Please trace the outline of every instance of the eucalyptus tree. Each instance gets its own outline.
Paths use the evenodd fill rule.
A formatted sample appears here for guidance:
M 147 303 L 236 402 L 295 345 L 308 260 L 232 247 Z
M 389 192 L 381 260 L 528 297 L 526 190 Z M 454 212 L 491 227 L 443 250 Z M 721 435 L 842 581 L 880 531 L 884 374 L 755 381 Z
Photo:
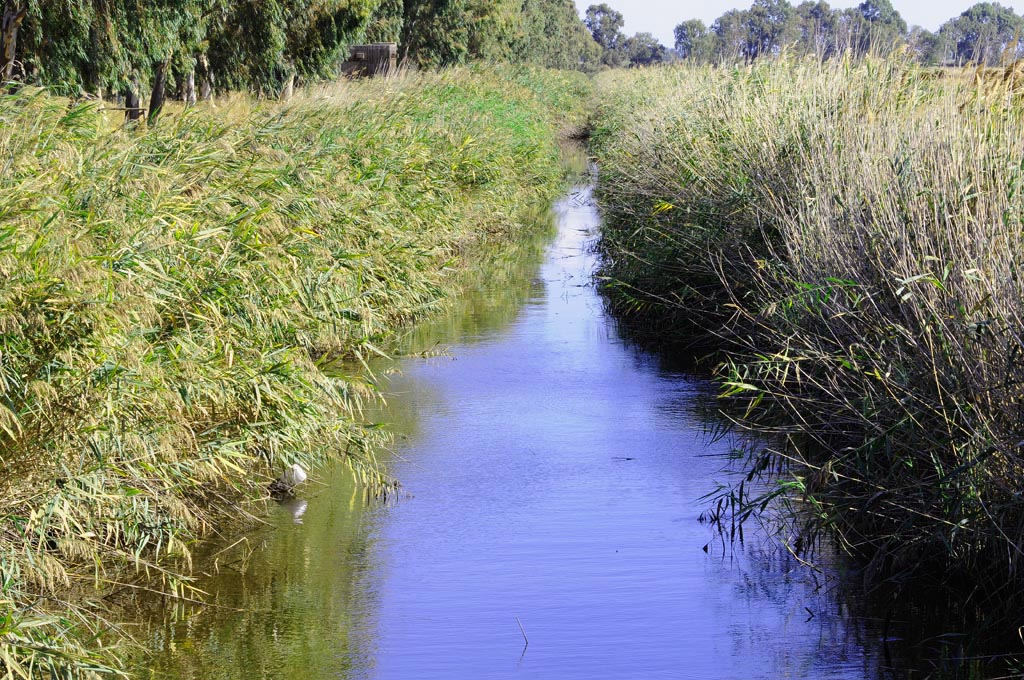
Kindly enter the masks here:
M 369 17 L 380 0 L 5 0 L 3 52 L 18 56 L 5 59 L 5 75 L 15 74 L 72 92 L 86 90 L 98 93 L 150 85 L 156 96 L 154 109 L 158 110 L 164 86 L 182 86 L 198 63 L 216 72 L 226 86 L 267 91 L 278 86 L 292 73 L 304 77 L 328 76 L 345 45 L 361 36 Z
M 206 79 L 215 73 L 221 86 L 276 94 L 296 77 L 309 80 L 331 76 L 347 45 L 360 38 L 377 0 L 121 0 L 120 6 L 135 41 L 128 69 L 151 87 L 150 118 L 154 120 L 162 105 L 172 63 L 177 66 L 178 81 L 191 81 L 194 66 L 201 63 Z
M 712 35 L 705 24 L 696 18 L 679 23 L 674 29 L 674 48 L 679 58 L 703 61 L 710 59 L 712 47 Z
M 994 2 L 982 2 L 974 5 L 939 28 L 938 39 L 942 61 L 960 64 L 974 62 L 991 65 L 1013 60 L 1022 54 L 1020 44 L 1024 27 L 1024 20 L 1011 9 Z
M 801 52 L 807 54 L 813 54 L 823 59 L 835 55 L 837 51 L 837 36 L 839 24 L 839 12 L 831 8 L 825 0 L 806 0 L 795 8 L 795 19 L 798 36 L 797 41 L 797 49 Z
M 716 19 L 713 23 L 710 30 L 714 37 L 713 59 L 719 62 L 734 61 L 740 59 L 747 60 L 747 47 L 748 25 L 747 11 L 734 9 L 726 12 Z
M 622 31 L 624 24 L 624 19 L 621 13 L 613 9 L 605 2 L 598 5 L 591 5 L 586 10 L 584 22 L 594 39 L 603 49 L 602 61 L 609 66 L 621 66 L 628 60 L 624 50 L 626 38 Z
M 519 22 L 520 0 L 383 0 L 370 18 L 368 35 L 371 39 L 398 42 L 402 61 L 428 67 L 462 63 L 472 59 L 506 59 L 510 57 Z
M 281 4 L 286 11 L 284 49 L 280 58 L 284 63 L 286 75 L 294 74 L 305 79 L 329 78 L 335 75 L 338 63 L 343 59 L 349 46 L 363 39 L 366 26 L 379 0 L 290 0 Z
M 208 0 L 28 0 L 21 7 L 23 14 L 16 43 L 5 41 L 5 50 L 17 51 L 16 59 L 7 59 L 7 76 L 17 75 L 25 79 L 43 82 L 72 94 L 85 90 L 101 94 L 112 90 L 121 91 L 136 83 L 145 83 L 165 77 L 172 58 L 183 51 L 184 46 L 199 44 L 204 17 Z M 8 0 L 8 8 L 15 4 Z
M 27 3 L 22 0 L 6 0 L 4 3 L 2 17 L 0 21 L 0 58 L 2 62 L 0 66 L 0 76 L 4 80 L 10 80 L 14 73 L 17 55 L 17 40 L 21 24 L 28 15 L 29 7 Z
M 600 63 L 602 50 L 580 18 L 574 0 L 523 0 L 520 21 L 513 48 L 513 58 L 518 61 L 534 63 L 553 68 L 572 69 L 590 69 Z
M 403 0 L 380 0 L 368 23 L 366 31 L 366 39 L 370 42 L 387 42 L 400 43 L 402 36 L 405 19 L 405 5 Z
M 756 0 L 751 8 L 746 12 L 747 36 L 744 52 L 748 59 L 754 59 L 779 53 L 783 47 L 797 38 L 797 31 L 794 21 L 795 12 L 791 4 L 786 0 Z
M 623 48 L 630 66 L 644 66 L 667 62 L 670 58 L 669 49 L 663 45 L 649 32 L 639 32 L 623 41 Z
M 141 83 L 148 85 L 152 93 L 149 104 L 149 122 L 155 122 L 164 104 L 170 66 L 174 58 L 190 60 L 193 52 L 203 39 L 205 17 L 209 9 L 208 0 L 165 0 L 135 1 L 127 0 L 120 4 L 121 20 L 124 30 L 120 46 L 116 35 L 107 49 L 116 53 L 120 47 L 123 61 L 120 69 L 114 73 L 115 85 L 120 84 L 126 94 L 126 107 L 137 107 L 135 111 L 128 110 L 129 117 L 136 117 L 141 113 L 137 99 Z M 102 0 L 97 0 L 96 5 L 101 6 Z
M 842 11 L 840 16 L 838 32 L 840 47 L 847 49 L 860 56 L 870 53 L 888 53 L 903 40 L 907 32 L 907 24 L 891 4 L 890 0 L 865 0 L 859 6 Z
M 253 89 L 270 94 L 277 92 L 293 78 L 309 80 L 332 76 L 348 45 L 362 38 L 373 11 L 378 5 L 377 0 L 215 0 L 214 19 L 209 23 L 206 57 L 221 86 L 239 89 Z
M 113 92 L 123 93 L 133 116 L 142 110 L 138 100 L 143 88 L 152 91 L 149 108 L 154 120 L 168 92 L 175 91 L 187 101 L 195 101 L 197 73 L 204 96 L 216 88 L 251 90 L 271 96 L 290 89 L 291 83 L 333 77 L 349 45 L 368 39 L 401 42 L 401 54 L 424 67 L 434 67 L 477 59 L 530 61 L 558 67 L 579 67 L 598 62 L 602 50 L 577 14 L 573 0 L 2 0 L 3 12 L 0 27 L 0 78 L 40 82 L 72 95 L 88 92 L 103 96 Z M 614 29 L 612 37 L 621 53 L 621 39 Z
M 908 53 L 913 56 L 918 63 L 930 65 L 940 65 L 944 58 L 942 54 L 942 45 L 939 35 L 916 25 L 910 28 L 906 37 L 906 41 Z
M 5 80 L 31 78 L 44 69 L 60 75 L 71 74 L 78 83 L 81 63 L 86 56 L 80 48 L 81 43 L 88 39 L 92 22 L 93 8 L 89 0 L 72 0 L 68 2 L 49 2 L 45 0 L 5 0 L 0 34 L 1 52 L 3 56 L 3 76 Z M 42 60 L 38 56 L 40 52 L 46 52 Z

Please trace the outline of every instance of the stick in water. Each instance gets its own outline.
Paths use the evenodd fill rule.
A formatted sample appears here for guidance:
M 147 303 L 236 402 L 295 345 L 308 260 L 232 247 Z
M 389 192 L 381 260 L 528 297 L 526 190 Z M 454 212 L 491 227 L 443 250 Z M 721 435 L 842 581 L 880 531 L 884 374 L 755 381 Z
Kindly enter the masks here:
M 518 616 L 517 615 L 516 620 L 519 626 L 525 642 L 526 646 L 528 646 L 529 642 L 527 635 L 523 626 Z

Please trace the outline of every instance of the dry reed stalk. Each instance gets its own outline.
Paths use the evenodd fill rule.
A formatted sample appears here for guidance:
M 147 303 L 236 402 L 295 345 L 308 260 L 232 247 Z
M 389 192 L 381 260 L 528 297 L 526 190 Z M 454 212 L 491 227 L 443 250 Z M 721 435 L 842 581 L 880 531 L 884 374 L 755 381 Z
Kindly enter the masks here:
M 746 428 L 783 436 L 775 461 L 786 459 L 786 474 L 769 494 L 801 499 L 800 517 L 810 534 L 829 529 L 880 576 L 903 572 L 956 573 L 987 584 L 991 593 L 1020 578 L 1024 513 L 1020 495 L 1024 440 L 1024 290 L 1020 275 L 1024 206 L 1021 133 L 1024 116 L 1016 66 L 997 72 L 948 71 L 939 76 L 897 57 L 859 62 L 784 59 L 740 69 L 674 68 L 604 76 L 594 139 L 601 166 L 601 199 L 610 223 L 604 241 L 606 287 L 613 307 L 663 338 L 725 349 L 719 375 L 730 413 Z M 744 500 L 740 513 L 762 505 L 764 496 Z

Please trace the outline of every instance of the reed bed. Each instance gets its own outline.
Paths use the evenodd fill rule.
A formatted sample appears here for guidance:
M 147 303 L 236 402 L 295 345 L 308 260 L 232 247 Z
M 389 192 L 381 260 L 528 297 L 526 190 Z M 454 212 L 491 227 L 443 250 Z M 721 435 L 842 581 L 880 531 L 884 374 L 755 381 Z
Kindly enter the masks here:
M 781 473 L 767 491 L 746 497 L 743 486 L 728 492 L 726 501 L 741 518 L 756 515 L 776 496 L 793 510 L 782 537 L 797 554 L 825 531 L 861 560 L 868 585 L 928 577 L 968 584 L 969 602 L 998 606 L 1017 622 L 1024 544 L 1024 289 L 1020 261 L 1024 257 L 1021 69 L 942 71 L 923 69 L 897 55 L 882 61 L 780 59 L 743 68 L 681 67 L 602 75 L 593 139 L 600 166 L 600 199 L 606 214 L 604 283 L 612 308 L 657 339 L 715 352 L 724 410 L 740 425 L 770 438 L 748 460 L 747 481 L 768 470 Z
M 29 89 L 0 96 L 0 451 L 5 473 L 0 480 L 0 673 L 9 678 L 116 676 L 116 658 L 96 633 L 118 636 L 84 622 L 97 616 L 98 595 L 123 582 L 189 597 L 190 543 L 242 515 L 257 511 L 268 481 L 293 462 L 310 469 L 341 458 L 368 484 L 387 483 L 371 452 L 382 436 L 361 415 L 362 404 L 376 395 L 371 376 L 358 369 L 369 357 L 386 352 L 400 329 L 441 307 L 454 288 L 453 273 L 488 241 L 516 239 L 526 227 L 517 216 L 560 188 L 558 131 L 575 125 L 588 83 L 578 76 L 506 67 L 335 84 L 306 92 L 284 105 L 239 96 L 208 107 L 166 112 L 155 128 L 125 127 L 117 114 Z

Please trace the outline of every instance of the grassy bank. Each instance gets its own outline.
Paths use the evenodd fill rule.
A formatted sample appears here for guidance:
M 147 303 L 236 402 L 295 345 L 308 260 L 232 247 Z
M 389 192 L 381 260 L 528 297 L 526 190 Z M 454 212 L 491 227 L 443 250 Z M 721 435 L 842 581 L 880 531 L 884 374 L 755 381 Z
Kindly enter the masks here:
M 3 460 L 0 557 L 0 662 L 9 677 L 88 675 L 110 657 L 102 642 L 88 640 L 97 610 L 82 604 L 113 584 L 130 581 L 192 597 L 187 580 L 189 544 L 229 517 L 250 512 L 272 478 L 292 462 L 311 468 L 343 458 L 369 482 L 381 479 L 369 449 L 379 437 L 359 416 L 374 387 L 349 366 L 387 349 L 397 330 L 440 307 L 454 286 L 452 273 L 485 241 L 517 238 L 520 212 L 550 198 L 562 180 L 556 136 L 574 124 L 588 84 L 579 76 L 508 68 L 501 71 L 458 71 L 361 83 L 344 83 L 303 94 L 285 106 L 239 98 L 208 108 L 167 112 L 155 129 L 124 129 L 118 115 L 29 90 L 0 97 L 0 273 L 0 454 Z
M 929 71 L 897 59 L 865 62 L 768 61 L 739 69 L 679 68 L 608 74 L 600 80 L 593 146 L 601 164 L 600 198 L 608 220 L 604 241 L 606 286 L 612 305 L 636 328 L 663 340 L 720 350 L 718 372 L 728 410 L 753 431 L 775 435 L 769 450 L 750 459 L 751 471 L 785 469 L 772 493 L 784 493 L 799 506 L 804 537 L 829 529 L 847 550 L 865 560 L 867 581 L 931 573 L 963 578 L 997 602 L 1015 601 L 1021 579 L 1024 514 L 1021 492 L 1024 438 L 1024 286 L 1021 276 L 1024 165 L 1020 145 L 1024 113 L 1020 71 Z M 758 507 L 764 498 L 739 500 L 741 514 Z M 788 538 L 795 552 L 807 544 L 793 535 Z

